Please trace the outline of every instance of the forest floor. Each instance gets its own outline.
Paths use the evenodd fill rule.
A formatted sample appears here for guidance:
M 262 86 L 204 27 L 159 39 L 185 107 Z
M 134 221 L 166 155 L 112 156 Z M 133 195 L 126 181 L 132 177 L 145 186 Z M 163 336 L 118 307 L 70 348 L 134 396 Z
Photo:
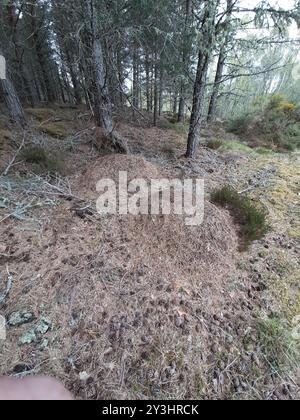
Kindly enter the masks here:
M 31 119 L 31 129 L 24 138 L 22 133 L 14 133 L 5 122 L 0 121 L 0 173 L 4 172 L 23 138 L 25 147 L 39 146 L 63 161 L 60 177 L 46 177 L 18 154 L 6 176 L 0 176 L 0 314 L 7 320 L 7 339 L 0 341 L 0 373 L 17 377 L 39 374 L 51 375 L 62 381 L 78 399 L 298 399 L 300 395 L 299 346 L 300 302 L 300 206 L 300 153 L 280 154 L 250 149 L 218 124 L 203 131 L 204 139 L 196 160 L 182 158 L 185 150 L 186 129 L 163 118 L 158 128 L 153 128 L 141 119 L 139 123 L 122 120 L 116 128 L 128 141 L 132 152 L 130 156 L 99 156 L 91 141 L 95 135 L 89 116 L 82 110 L 54 109 L 26 110 Z M 187 228 L 179 217 L 102 217 L 94 211 L 96 182 L 104 177 L 117 178 L 119 170 L 127 170 L 130 178 L 204 178 L 206 187 L 205 221 L 201 227 Z M 247 251 L 239 251 L 238 229 L 228 211 L 210 203 L 210 192 L 228 183 L 266 207 L 271 230 L 263 240 L 255 242 Z M 224 142 L 220 149 L 212 150 L 205 145 L 216 138 Z M 3 297 L 6 287 L 10 292 Z

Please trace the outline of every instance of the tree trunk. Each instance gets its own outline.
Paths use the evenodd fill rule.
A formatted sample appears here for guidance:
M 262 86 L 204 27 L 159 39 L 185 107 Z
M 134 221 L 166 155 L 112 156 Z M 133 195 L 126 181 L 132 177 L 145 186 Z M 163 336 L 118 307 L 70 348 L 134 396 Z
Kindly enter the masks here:
M 215 43 L 215 22 L 217 9 L 219 1 L 217 0 L 208 0 L 206 4 L 202 22 L 201 32 L 202 38 L 198 60 L 197 74 L 194 87 L 193 104 L 190 124 L 187 148 L 186 157 L 189 158 L 195 158 L 198 146 L 200 141 L 201 127 L 203 119 L 207 75 L 209 62 Z
M 133 48 L 133 88 L 132 90 L 133 98 L 132 102 L 134 109 L 139 109 L 139 70 L 138 49 L 135 40 Z
M 159 91 L 159 116 L 161 116 L 163 111 L 164 99 L 164 74 L 163 65 L 161 64 L 160 70 L 160 74 Z
M 117 55 L 117 63 L 118 79 L 118 83 L 119 103 L 121 107 L 121 109 L 124 105 L 124 99 L 123 86 L 125 78 L 124 77 L 123 63 L 122 60 L 121 52 L 118 48 L 116 53 Z
M 147 108 L 147 112 L 151 112 L 151 89 L 150 70 L 150 60 L 148 52 L 146 52 L 145 63 L 146 82 L 146 94 Z
M 199 56 L 197 74 L 196 80 L 194 88 L 193 103 L 192 115 L 191 116 L 187 150 L 186 155 L 187 158 L 195 158 L 197 150 L 200 140 L 201 126 L 203 118 L 204 99 L 205 93 L 209 59 L 207 55 L 200 52 Z
M 80 105 L 82 102 L 80 85 L 76 74 L 76 70 L 74 69 L 74 65 L 72 62 L 72 60 L 69 54 L 67 56 L 67 61 L 68 69 L 70 74 L 73 87 L 74 91 L 74 97 L 76 105 Z
M 230 38 L 230 32 L 228 27 L 228 31 L 226 35 L 223 43 L 221 47 L 218 62 L 215 79 L 211 97 L 209 107 L 207 122 L 211 123 L 215 120 L 217 111 L 217 104 L 219 95 L 220 87 L 222 81 L 225 64 L 226 58 L 226 51 Z M 226 25 L 227 27 L 230 23 L 232 15 L 233 0 L 227 0 L 227 11 Z
M 19 126 L 23 128 L 26 126 L 26 120 L 23 108 L 13 84 L 9 78 L 3 79 L 5 80 L 0 79 L 0 84 L 1 90 L 3 94 L 5 103 L 10 113 L 11 119 Z
M 225 63 L 225 47 L 223 46 L 220 52 L 215 79 L 212 93 L 210 101 L 208 114 L 207 123 L 211 123 L 215 120 L 216 116 L 217 108 L 217 104 L 219 93 L 220 87 L 222 80 Z
M 176 116 L 177 114 L 178 98 L 177 92 L 176 91 L 173 97 L 173 115 Z
M 182 51 L 182 69 L 184 73 L 186 71 L 188 56 L 188 52 L 186 43 L 186 39 L 187 31 L 189 26 L 189 22 L 192 11 L 192 1 L 190 0 L 186 0 L 186 15 L 185 22 L 183 39 L 184 43 Z M 178 121 L 180 123 L 184 123 L 185 115 L 185 92 L 186 88 L 184 79 L 182 78 L 180 85 L 180 96 L 179 100 Z
M 45 56 L 44 51 L 44 45 L 43 45 L 39 35 L 39 28 L 42 23 L 37 21 L 36 9 L 38 6 L 37 0 L 34 0 L 31 5 L 31 22 L 32 38 L 34 42 L 34 46 L 36 53 L 37 58 L 39 65 L 47 99 L 48 102 L 52 103 L 57 99 L 52 87 L 51 81 L 49 76 L 50 70 L 47 65 Z
M 183 85 L 181 82 L 181 89 L 179 102 L 178 115 L 178 122 L 180 123 L 184 123 L 185 117 L 185 101 L 184 94 Z
M 155 54 L 155 61 L 154 80 L 154 116 L 153 114 L 154 120 L 154 126 L 157 126 L 159 109 L 159 71 L 157 59 L 157 54 Z
M 104 53 L 100 37 L 96 28 L 97 22 L 94 13 L 95 13 L 93 0 L 89 1 L 88 10 L 91 22 L 92 31 L 92 51 L 93 55 L 92 59 L 93 69 L 92 73 L 93 99 L 94 115 L 98 126 L 102 128 L 105 136 L 108 141 L 108 144 L 100 144 L 100 147 L 107 146 L 112 148 L 119 153 L 128 153 L 128 148 L 126 142 L 114 132 L 114 127 L 112 115 L 112 110 L 110 98 L 108 90 L 106 68 L 104 60 Z

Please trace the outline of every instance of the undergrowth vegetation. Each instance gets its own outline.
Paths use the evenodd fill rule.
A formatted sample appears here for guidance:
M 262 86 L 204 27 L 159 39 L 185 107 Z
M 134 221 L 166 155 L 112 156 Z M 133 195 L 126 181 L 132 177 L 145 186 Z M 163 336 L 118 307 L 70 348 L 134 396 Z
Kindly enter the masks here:
M 292 366 L 299 361 L 299 355 L 298 355 L 296 342 L 292 337 L 291 333 L 287 325 L 284 325 L 281 318 L 273 316 L 273 317 L 263 320 L 258 320 L 257 327 L 261 349 L 268 363 L 274 372 L 281 372 Z
M 263 209 L 258 208 L 248 197 L 244 197 L 231 187 L 229 186 L 224 186 L 223 188 L 216 190 L 212 194 L 212 201 L 217 204 L 226 207 L 230 210 L 237 222 L 241 225 L 242 247 L 247 248 L 253 241 L 262 239 L 269 229 L 266 213 Z
M 165 120 L 161 122 L 159 126 L 161 129 L 168 130 L 174 130 L 177 134 L 182 135 L 187 135 L 188 131 L 188 127 L 187 125 L 178 123 L 173 120 Z
M 218 139 L 212 139 L 208 141 L 207 146 L 209 149 L 213 150 L 217 150 L 221 148 L 223 144 L 222 140 Z
M 228 131 L 243 137 L 246 136 L 255 142 L 257 146 L 279 151 L 293 151 L 300 146 L 300 109 L 299 105 L 287 102 L 282 95 L 277 94 L 270 96 L 266 102 L 264 99 L 257 100 L 251 113 L 247 113 L 236 118 L 230 121 L 228 125 Z
M 26 162 L 31 164 L 33 172 L 37 174 L 48 174 L 53 175 L 57 173 L 63 174 L 64 170 L 64 162 L 62 157 L 55 154 L 49 152 L 40 146 L 32 146 L 24 149 L 22 153 L 22 157 Z

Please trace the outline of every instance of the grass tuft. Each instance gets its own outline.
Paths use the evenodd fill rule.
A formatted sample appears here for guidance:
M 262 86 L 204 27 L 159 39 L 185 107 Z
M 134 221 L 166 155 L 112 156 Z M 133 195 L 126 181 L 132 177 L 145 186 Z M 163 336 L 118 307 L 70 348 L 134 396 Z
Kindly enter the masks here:
M 164 121 L 159 124 L 159 128 L 160 128 L 164 130 L 172 130 L 176 132 L 177 134 L 182 135 L 187 135 L 189 126 L 187 125 L 168 121 Z
M 32 168 L 34 173 L 39 174 L 43 174 L 47 173 L 53 175 L 57 173 L 63 173 L 64 165 L 63 160 L 61 156 L 53 155 L 40 146 L 33 146 L 27 148 L 23 150 L 22 154 L 22 158 L 28 163 L 32 164 Z
M 264 320 L 258 320 L 257 329 L 259 336 L 260 347 L 267 361 L 274 371 L 282 371 L 298 359 L 297 345 L 290 332 L 288 326 L 285 326 L 280 318 L 274 316 Z
M 207 144 L 207 147 L 212 150 L 216 150 L 220 149 L 223 146 L 224 142 L 223 144 L 222 140 L 216 139 L 211 139 L 213 140 L 209 140 Z
M 253 149 L 252 149 L 248 146 L 238 141 L 227 141 L 222 145 L 222 149 L 226 151 L 238 152 L 247 153 L 253 153 Z
M 212 201 L 217 204 L 227 208 L 231 211 L 235 218 L 241 226 L 241 232 L 243 240 L 243 246 L 248 247 L 253 241 L 262 239 L 269 230 L 269 227 L 265 211 L 254 205 L 250 198 L 241 195 L 230 186 L 224 186 L 224 187 L 212 193 Z

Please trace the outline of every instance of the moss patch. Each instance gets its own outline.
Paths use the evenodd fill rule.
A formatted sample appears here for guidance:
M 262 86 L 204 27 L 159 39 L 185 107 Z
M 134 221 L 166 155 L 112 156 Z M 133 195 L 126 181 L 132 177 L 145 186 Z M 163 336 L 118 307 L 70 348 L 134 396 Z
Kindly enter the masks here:
M 226 151 L 248 153 L 253 153 L 254 151 L 250 147 L 243 143 L 236 141 L 227 141 L 223 143 L 222 150 Z
M 27 114 L 33 117 L 39 121 L 45 121 L 51 118 L 55 117 L 55 112 L 53 109 L 49 108 L 29 108 L 25 109 L 25 111 Z
M 70 131 L 66 123 L 67 122 L 49 122 L 51 123 L 44 124 L 38 127 L 38 130 L 43 133 L 51 137 L 59 139 L 63 139 L 67 138 L 70 133 Z

